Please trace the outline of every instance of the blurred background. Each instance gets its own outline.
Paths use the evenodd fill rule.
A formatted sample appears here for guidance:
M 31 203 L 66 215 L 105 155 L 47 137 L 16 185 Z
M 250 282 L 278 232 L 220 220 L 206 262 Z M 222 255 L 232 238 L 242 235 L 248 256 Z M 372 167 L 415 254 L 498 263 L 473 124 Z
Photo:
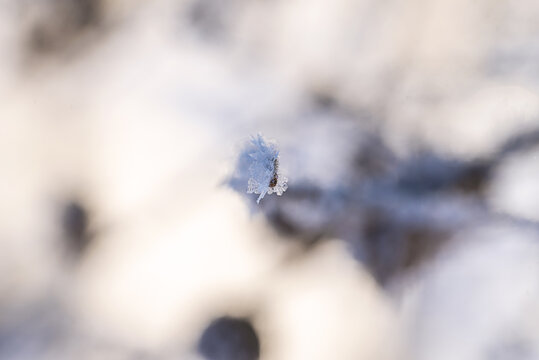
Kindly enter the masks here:
M 530 360 L 539 358 L 539 3 L 531 0 L 324 0 L 0 0 L 0 359 L 15 359 L 358 360 Z M 290 181 L 284 196 L 268 195 L 257 205 L 256 196 L 226 187 L 244 142 L 258 132 L 279 144 L 281 169 Z

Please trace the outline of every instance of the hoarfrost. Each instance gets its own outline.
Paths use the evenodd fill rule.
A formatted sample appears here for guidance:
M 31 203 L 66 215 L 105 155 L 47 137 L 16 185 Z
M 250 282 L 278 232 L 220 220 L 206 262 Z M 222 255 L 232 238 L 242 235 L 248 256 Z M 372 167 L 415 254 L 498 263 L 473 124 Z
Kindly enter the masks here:
M 288 179 L 282 175 L 279 165 L 279 151 L 274 143 L 266 141 L 260 133 L 255 136 L 252 136 L 248 144 L 242 150 L 239 156 L 234 175 L 229 181 L 229 185 L 236 190 L 240 192 L 259 194 L 257 204 L 267 194 L 275 193 L 280 196 L 286 191 L 288 187 L 287 183 Z

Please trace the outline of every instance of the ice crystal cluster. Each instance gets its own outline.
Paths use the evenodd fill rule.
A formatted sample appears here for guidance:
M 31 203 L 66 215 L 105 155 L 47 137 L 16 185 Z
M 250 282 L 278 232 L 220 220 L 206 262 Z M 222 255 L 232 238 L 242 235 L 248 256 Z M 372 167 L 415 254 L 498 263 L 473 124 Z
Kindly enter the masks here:
M 259 194 L 257 204 L 267 194 L 275 193 L 280 196 L 287 190 L 287 178 L 282 175 L 279 166 L 279 151 L 275 144 L 265 140 L 261 134 L 252 137 L 240 153 L 235 172 L 228 184 L 238 192 Z

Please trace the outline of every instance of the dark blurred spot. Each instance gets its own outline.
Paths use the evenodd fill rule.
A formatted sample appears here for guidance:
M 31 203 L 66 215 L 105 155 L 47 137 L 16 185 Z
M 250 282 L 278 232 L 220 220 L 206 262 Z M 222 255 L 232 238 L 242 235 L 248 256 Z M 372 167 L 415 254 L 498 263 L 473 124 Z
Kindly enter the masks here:
M 228 317 L 222 317 L 215 320 L 206 328 L 201 337 L 198 346 L 198 352 L 208 360 L 255 360 L 259 358 L 260 354 L 260 344 L 254 328 L 248 320 Z
M 363 227 L 363 233 L 359 239 L 362 243 L 358 248 L 363 253 L 357 254 L 366 265 L 378 282 L 385 284 L 395 276 L 419 265 L 431 257 L 441 246 L 447 237 L 446 232 L 433 226 L 427 222 L 423 223 L 403 223 L 391 217 L 389 213 L 373 210 L 365 216 L 366 220 Z
M 270 213 L 268 218 L 277 231 L 282 235 L 289 236 L 300 236 L 301 232 L 295 225 L 293 221 L 289 220 L 285 214 L 277 207 L 274 211 Z
M 80 45 L 80 42 L 85 34 L 101 25 L 103 18 L 103 7 L 102 0 L 51 0 L 37 3 L 30 3 L 25 10 L 34 14 L 31 21 L 27 41 L 30 56 L 50 54 L 61 52 L 71 49 L 73 45 Z
M 260 205 L 269 223 L 278 233 L 287 237 L 293 237 L 299 240 L 305 245 L 310 246 L 319 241 L 328 230 L 328 225 L 334 218 L 337 212 L 331 211 L 339 205 L 335 204 L 342 199 L 333 193 L 328 193 L 324 194 L 322 190 L 315 185 L 304 183 L 290 185 L 285 196 L 281 197 L 271 196 Z
M 468 162 L 442 158 L 432 154 L 424 154 L 414 157 L 406 161 L 400 168 L 396 186 L 402 191 L 416 196 L 421 195 L 430 195 L 437 192 L 448 191 L 460 191 L 470 193 L 478 193 L 482 191 L 489 179 L 492 167 L 492 163 L 487 161 Z
M 504 145 L 499 153 L 500 157 L 506 156 L 518 151 L 525 151 L 537 146 L 539 146 L 539 130 L 535 130 L 531 131 L 527 131 L 521 134 L 515 136 L 508 140 Z
M 268 219 L 273 227 L 280 235 L 284 236 L 288 239 L 292 237 L 296 240 L 301 238 L 301 242 L 304 251 L 308 251 L 311 249 L 322 240 L 324 233 L 324 229 L 314 228 L 310 229 L 303 227 L 298 227 L 298 222 L 290 219 L 288 215 L 283 213 L 280 209 L 275 210 Z
M 403 268 L 406 269 L 416 266 L 434 254 L 434 253 L 446 239 L 447 235 L 444 231 L 433 229 L 426 226 L 407 228 L 405 233 L 406 249 L 403 264 Z
M 89 215 L 87 210 L 79 201 L 71 201 L 65 207 L 62 216 L 62 226 L 65 237 L 68 243 L 68 247 L 76 254 L 81 253 L 86 247 L 89 242 L 91 237 L 89 233 Z
M 206 40 L 213 41 L 225 41 L 229 36 L 228 32 L 231 25 L 231 18 L 233 14 L 233 11 L 236 6 L 236 1 L 214 0 L 195 0 L 188 10 L 187 15 L 188 24 L 194 29 L 196 33 Z
M 466 167 L 459 177 L 456 184 L 459 189 L 465 192 L 470 193 L 481 193 L 485 188 L 487 184 L 491 174 L 492 168 L 491 164 L 484 162 L 479 162 L 466 166 Z
M 353 165 L 359 172 L 362 177 L 367 176 L 374 176 L 376 177 L 387 174 L 396 163 L 396 159 L 393 153 L 383 142 L 379 136 L 365 137 L 360 144 L 360 146 L 355 156 Z
M 404 261 L 405 245 L 398 228 L 388 218 L 377 211 L 373 211 L 367 215 L 363 228 L 363 234 L 360 234 L 359 241 L 363 243 L 358 247 L 361 251 L 359 255 L 361 259 L 376 279 L 381 283 L 385 283 Z
M 462 168 L 461 164 L 455 161 L 445 159 L 429 153 L 425 153 L 414 157 L 404 163 L 400 170 L 397 185 L 401 190 L 414 195 L 419 195 L 444 190 L 454 185 Z
M 317 109 L 326 110 L 332 109 L 338 105 L 338 101 L 335 93 L 329 89 L 316 89 L 311 91 L 311 98 L 314 105 Z

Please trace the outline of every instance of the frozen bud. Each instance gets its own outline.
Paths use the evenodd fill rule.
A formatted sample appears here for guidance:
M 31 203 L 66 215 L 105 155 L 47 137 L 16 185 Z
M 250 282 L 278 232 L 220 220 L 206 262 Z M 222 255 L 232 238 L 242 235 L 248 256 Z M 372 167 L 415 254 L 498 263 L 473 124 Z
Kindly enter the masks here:
M 286 191 L 288 179 L 281 174 L 279 163 L 279 152 L 274 143 L 267 142 L 259 133 L 257 136 L 253 136 L 241 152 L 238 159 L 235 172 L 229 181 L 229 185 L 236 190 L 243 193 L 250 193 L 259 194 L 257 204 L 267 194 L 275 193 L 280 196 Z

